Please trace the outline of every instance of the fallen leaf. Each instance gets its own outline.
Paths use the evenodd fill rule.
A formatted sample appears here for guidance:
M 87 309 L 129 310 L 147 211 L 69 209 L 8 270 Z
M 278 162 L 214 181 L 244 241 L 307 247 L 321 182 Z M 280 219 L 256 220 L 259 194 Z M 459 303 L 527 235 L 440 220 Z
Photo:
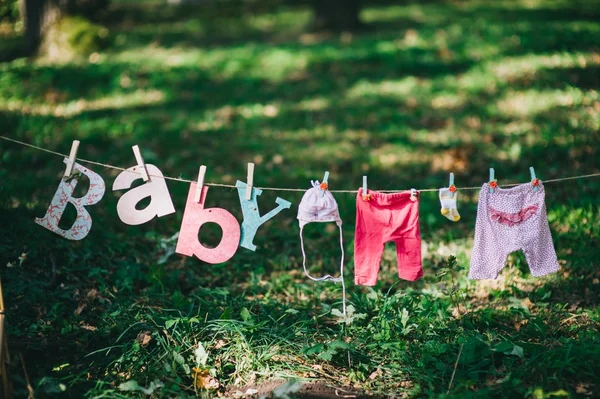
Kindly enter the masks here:
M 461 304 L 459 304 L 458 307 L 453 308 L 452 313 L 453 317 L 458 318 L 467 313 L 467 310 L 465 306 Z
M 529 320 L 527 319 L 523 319 L 523 320 L 516 322 L 514 326 L 515 326 L 516 331 L 520 331 L 521 328 L 528 323 Z
M 219 349 L 225 346 L 226 344 L 224 340 L 218 340 L 215 344 L 215 349 Z
M 208 362 L 208 357 L 209 357 L 204 347 L 201 342 L 198 342 L 197 348 L 194 351 L 196 363 L 199 366 L 206 366 L 207 360 Z
M 381 371 L 382 370 L 378 368 L 378 369 L 373 372 L 369 375 L 369 379 L 371 380 L 375 380 L 377 378 L 382 375 Z
M 152 339 L 150 331 L 143 331 L 138 334 L 136 338 L 136 341 L 139 342 L 142 347 L 144 347 L 148 345 Z
M 529 310 L 531 310 L 534 305 L 528 297 L 521 301 L 521 306 L 528 309 Z
M 86 294 L 87 298 L 92 299 L 96 299 L 94 298 L 98 297 L 98 290 L 94 289 L 90 289 Z
M 97 327 L 92 326 L 86 323 L 82 323 L 84 322 L 80 323 L 81 328 L 91 331 L 96 331 L 97 329 Z
M 590 388 L 592 385 L 593 384 L 579 383 L 576 387 L 576 393 L 584 395 L 589 396 L 593 395 L 593 393 L 590 389 Z
M 192 370 L 194 371 L 194 387 L 198 389 L 211 389 L 213 390 L 219 388 L 220 385 L 217 379 L 211 376 L 209 369 L 203 369 L 194 367 Z
M 77 316 L 80 315 L 82 312 L 87 306 L 85 303 L 81 303 L 76 309 L 73 314 Z

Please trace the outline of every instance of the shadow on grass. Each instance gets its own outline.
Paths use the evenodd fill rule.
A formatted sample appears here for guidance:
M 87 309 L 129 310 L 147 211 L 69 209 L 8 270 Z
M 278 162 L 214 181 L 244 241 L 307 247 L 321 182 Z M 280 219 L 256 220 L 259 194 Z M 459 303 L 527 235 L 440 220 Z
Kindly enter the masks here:
M 600 43 L 589 13 L 570 7 L 565 10 L 457 6 L 436 3 L 392 8 L 386 20 L 371 19 L 373 30 L 348 36 L 298 36 L 308 15 L 305 10 L 291 28 L 279 27 L 295 15 L 293 10 L 274 23 L 261 9 L 239 23 L 239 15 L 211 21 L 182 7 L 111 14 L 117 44 L 96 64 L 43 65 L 20 62 L 2 65 L 0 80 L 0 123 L 7 135 L 66 153 L 72 139 L 83 139 L 79 156 L 120 166 L 134 165 L 130 146 L 139 143 L 147 163 L 157 164 L 166 175 L 196 179 L 198 164 L 208 165 L 207 181 L 233 184 L 246 176 L 246 161 L 257 163 L 256 185 L 305 188 L 329 169 L 332 189 L 356 189 L 365 173 L 372 189 L 424 188 L 445 186 L 450 171 L 455 171 L 459 187 L 479 185 L 487 179 L 487 167 L 494 166 L 500 183 L 529 180 L 528 166 L 535 166 L 541 180 L 598 171 L 597 91 L 599 70 L 594 54 Z M 296 317 L 312 325 L 323 308 L 318 289 L 302 280 L 295 207 L 303 194 L 265 192 L 259 202 L 264 211 L 272 207 L 277 194 L 295 205 L 259 230 L 256 253 L 241 249 L 230 263 L 212 266 L 176 255 L 159 265 L 163 240 L 179 230 L 188 184 L 168 182 L 177 213 L 135 228 L 121 224 L 115 212 L 117 198 L 109 190 L 100 205 L 90 208 L 95 224 L 87 241 L 69 243 L 33 224 L 33 217 L 42 216 L 64 169 L 60 160 L 1 142 L 0 194 L 2 234 L 0 257 L 10 313 L 9 335 L 31 351 L 30 358 L 47 357 L 33 377 L 42 377 L 59 364 L 71 363 L 63 372 L 86 377 L 87 361 L 80 354 L 115 345 L 113 350 L 94 355 L 96 379 L 107 379 L 103 372 L 116 365 L 141 330 L 158 330 L 174 314 L 190 317 L 200 300 L 209 320 L 237 318 L 243 306 L 272 331 L 281 332 L 268 316 Z M 569 380 L 573 390 L 578 375 L 590 376 L 583 362 L 572 368 L 559 359 L 572 351 L 591 363 L 595 352 L 587 341 L 573 339 L 572 331 L 549 331 L 558 320 L 532 317 L 519 337 L 515 325 L 529 316 L 492 309 L 474 315 L 469 327 L 476 350 L 460 363 L 456 378 L 459 394 L 476 389 L 497 394 L 501 388 L 524 395 L 524 382 L 550 389 L 564 387 L 564 380 L 549 382 L 534 362 L 549 363 L 548 370 Z M 564 274 L 527 295 L 540 306 L 575 305 L 587 309 L 598 305 L 597 262 L 597 211 L 572 211 L 595 206 L 600 183 L 591 179 L 547 186 L 551 224 Z M 458 349 L 445 344 L 443 334 L 454 328 L 445 301 L 400 303 L 414 314 L 428 310 L 451 321 L 436 326 L 439 342 L 425 333 L 400 335 L 400 324 L 385 343 L 383 361 L 401 364 L 415 377 L 428 370 L 420 380 L 432 396 L 445 391 Z M 423 193 L 421 203 L 422 236 L 430 244 L 472 237 L 477 191 L 460 191 L 461 223 L 451 224 L 439 215 L 437 193 Z M 334 273 L 339 250 L 336 232 L 323 228 L 309 235 L 314 269 Z M 348 282 L 353 271 L 351 264 L 355 194 L 336 195 L 344 222 Z M 210 188 L 207 205 L 225 208 L 241 220 L 239 201 L 234 190 Z M 527 362 L 492 349 L 506 332 L 517 341 L 532 340 L 525 348 Z M 397 291 L 434 286 L 438 255 L 426 260 L 427 277 L 418 283 L 398 283 Z M 373 346 L 373 334 L 386 330 L 379 308 L 370 316 L 381 319 L 353 332 Z M 387 259 L 376 292 L 395 283 L 395 260 Z M 233 287 L 233 295 L 202 297 L 199 287 Z M 357 338 L 358 363 L 370 364 L 372 346 L 363 347 Z M 166 309 L 154 326 L 145 312 L 154 306 Z M 318 324 L 310 339 L 337 334 Z M 92 167 L 111 186 L 115 171 Z M 301 317 L 285 312 L 280 297 L 302 311 Z M 355 287 L 352 298 L 360 308 L 366 293 Z M 374 371 L 359 364 L 345 370 L 368 375 Z M 29 260 L 21 267 L 7 267 L 25 253 Z M 488 381 L 486 375 L 505 378 L 502 369 L 514 376 L 504 381 Z M 494 339 L 475 344 L 490 329 Z M 202 239 L 217 240 L 219 231 L 210 231 Z M 47 349 L 59 340 L 62 353 Z M 516 58 L 528 65 L 511 69 Z M 113 339 L 131 325 L 121 342 Z M 397 324 L 403 315 L 394 313 L 390 321 Z M 519 263 L 520 273 L 527 277 L 527 267 Z M 542 57 L 556 57 L 556 66 Z M 430 320 L 423 318 L 421 326 L 429 328 Z M 572 65 L 581 57 L 587 64 Z

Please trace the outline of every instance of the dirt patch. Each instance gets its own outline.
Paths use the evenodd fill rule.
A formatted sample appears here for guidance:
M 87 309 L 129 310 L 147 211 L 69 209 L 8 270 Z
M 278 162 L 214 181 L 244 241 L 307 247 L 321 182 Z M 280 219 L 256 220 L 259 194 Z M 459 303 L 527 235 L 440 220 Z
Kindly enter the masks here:
M 350 399 L 382 399 L 387 396 L 377 395 L 347 387 L 337 387 L 321 382 L 316 382 L 308 383 L 306 382 L 278 380 L 265 382 L 261 384 L 228 389 L 225 394 L 226 398 L 241 399 L 268 398 L 269 399 L 279 398 L 286 399 L 337 399 L 345 398 Z

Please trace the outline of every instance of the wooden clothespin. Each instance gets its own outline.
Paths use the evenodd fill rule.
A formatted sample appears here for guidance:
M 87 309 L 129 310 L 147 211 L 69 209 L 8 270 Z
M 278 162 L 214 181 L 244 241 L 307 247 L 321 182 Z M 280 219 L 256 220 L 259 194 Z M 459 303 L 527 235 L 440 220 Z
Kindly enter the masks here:
M 132 147 L 134 154 L 135 157 L 138 164 L 133 170 L 141 174 L 144 181 L 146 182 L 150 180 L 148 173 L 138 145 L 137 145 L 132 146 Z
M 329 172 L 327 171 L 326 170 L 323 179 L 323 180 L 320 185 L 321 190 L 320 196 L 323 197 L 325 192 L 328 188 L 328 182 Z
M 492 193 L 493 193 L 495 188 L 497 188 L 497 182 L 495 178 L 495 172 L 493 168 L 490 168 L 489 171 L 489 187 L 490 185 L 489 192 Z
M 531 177 L 531 181 L 534 187 L 533 190 L 537 192 L 539 189 L 538 187 L 540 182 L 535 173 L 534 167 L 531 167 L 529 168 Z
M 449 186 L 450 198 L 454 198 L 454 194 L 457 190 L 456 191 L 456 187 L 454 184 L 454 173 L 451 172 L 449 175 Z
M 74 165 L 76 161 L 76 158 L 80 141 L 76 140 L 74 140 L 72 144 L 71 150 L 69 156 L 68 161 L 66 165 L 66 169 L 64 175 L 64 177 L 71 177 Z
M 418 200 L 418 194 L 416 189 L 412 188 L 411 189 L 411 193 L 410 200 L 414 202 Z
M 206 167 L 205 165 L 201 165 L 199 169 L 199 171 L 196 189 L 195 194 L 195 199 L 194 199 L 196 203 L 200 203 L 201 201 L 204 182 L 204 180 L 206 172 Z
M 252 196 L 253 183 L 254 171 L 254 163 L 248 163 L 247 179 L 246 196 L 246 200 L 251 200 Z

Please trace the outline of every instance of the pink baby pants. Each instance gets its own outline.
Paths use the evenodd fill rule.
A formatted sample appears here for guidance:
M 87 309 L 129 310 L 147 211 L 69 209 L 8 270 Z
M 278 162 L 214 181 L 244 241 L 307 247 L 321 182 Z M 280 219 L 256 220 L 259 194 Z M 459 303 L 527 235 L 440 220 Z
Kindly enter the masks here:
M 538 191 L 534 191 L 534 187 L 531 183 L 519 185 L 509 189 L 495 188 L 493 193 L 490 193 L 488 183 L 483 184 L 480 194 L 478 205 L 473 252 L 471 257 L 469 279 L 496 279 L 500 271 L 505 265 L 507 257 L 510 253 L 519 249 L 523 251 L 532 274 L 536 277 L 558 271 L 559 267 L 546 214 L 544 187 L 540 181 Z
M 355 265 L 355 285 L 373 286 L 376 282 L 385 243 L 392 241 L 396 242 L 399 278 L 412 281 L 419 279 L 423 274 L 421 259 L 421 242 L 419 224 L 419 203 L 410 199 L 411 192 L 387 194 L 368 191 L 372 198 L 366 202 L 362 197 L 362 189 L 360 189 L 356 200 L 357 204 L 354 259 Z

